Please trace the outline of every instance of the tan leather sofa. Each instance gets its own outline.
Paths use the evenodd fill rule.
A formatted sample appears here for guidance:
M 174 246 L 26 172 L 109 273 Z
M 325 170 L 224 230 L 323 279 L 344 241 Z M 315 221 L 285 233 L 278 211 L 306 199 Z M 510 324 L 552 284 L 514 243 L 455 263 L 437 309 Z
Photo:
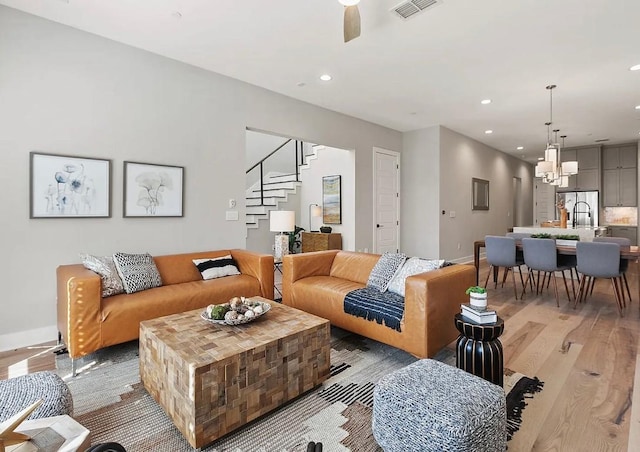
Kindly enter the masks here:
M 381 324 L 345 313 L 343 307 L 344 296 L 349 292 L 366 286 L 369 275 L 381 255 L 331 250 L 285 256 L 283 262 L 283 303 L 329 320 L 331 324 L 369 338 L 404 350 L 419 358 L 433 357 L 436 353 L 455 339 L 458 333 L 454 325 L 454 315 L 460 312 L 460 305 L 469 301 L 465 292 L 468 287 L 475 285 L 475 266 L 459 264 L 409 277 L 406 281 L 405 308 L 400 332 Z
M 259 254 L 244 250 L 234 249 L 160 256 L 154 258 L 164 286 L 129 294 L 121 294 L 105 298 L 101 298 L 101 279 L 99 275 L 80 264 L 72 265 L 62 265 L 57 268 L 57 326 L 75 366 L 75 359 L 104 347 L 129 341 L 139 337 L 139 325 L 141 321 L 205 307 L 209 304 L 223 303 L 235 296 L 261 296 L 273 300 L 274 263 L 272 255 Z M 192 260 L 229 255 L 236 261 L 241 274 L 204 281 Z

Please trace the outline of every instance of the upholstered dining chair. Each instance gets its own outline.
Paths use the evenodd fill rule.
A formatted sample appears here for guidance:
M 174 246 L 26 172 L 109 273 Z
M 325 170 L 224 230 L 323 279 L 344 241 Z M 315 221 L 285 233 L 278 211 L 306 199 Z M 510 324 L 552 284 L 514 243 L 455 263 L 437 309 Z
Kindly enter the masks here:
M 621 237 L 595 237 L 592 241 L 597 242 L 615 243 L 619 244 L 621 249 L 626 248 L 630 248 L 631 244 L 631 240 L 627 238 Z M 627 295 L 630 303 L 632 299 L 628 283 L 626 276 L 626 272 L 628 268 L 629 260 L 621 258 L 620 261 L 620 271 L 622 275 L 622 279 L 624 283 Z M 623 305 L 627 306 L 626 303 L 623 299 Z M 592 283 L 591 292 L 593 289 L 593 285 Z
M 522 241 L 524 260 L 529 270 L 528 276 L 525 285 L 529 283 L 533 277 L 533 271 L 537 272 L 536 294 L 538 294 L 543 290 L 545 276 L 548 274 L 553 281 L 556 301 L 558 307 L 560 306 L 555 272 L 561 272 L 568 299 L 571 301 L 571 297 L 566 280 L 565 271 L 572 269 L 572 262 L 567 263 L 559 261 L 556 246 L 555 240 L 551 239 L 533 238 L 523 238 Z M 541 282 L 540 276 L 540 271 L 544 274 Z M 574 294 L 575 299 L 575 286 L 572 286 Z
M 618 306 L 618 310 L 621 317 L 623 316 L 624 301 L 623 297 L 622 276 L 620 269 L 620 245 L 616 243 L 596 242 L 578 242 L 576 245 L 577 269 L 583 276 L 580 283 L 579 294 L 574 303 L 574 309 L 578 302 L 584 301 L 588 289 L 592 278 L 609 278 L 611 281 Z
M 517 290 L 514 271 L 514 267 L 518 267 L 520 274 L 520 278 L 523 285 L 523 294 L 524 292 L 524 282 L 520 266 L 523 263 L 518 263 L 516 257 L 516 241 L 513 237 L 491 236 L 485 236 L 486 261 L 490 264 L 490 268 L 486 278 L 484 287 L 486 288 L 491 274 L 493 274 L 493 269 L 496 268 L 504 267 L 504 274 L 502 284 L 503 288 L 508 272 L 511 271 L 515 298 L 517 301 Z M 497 288 L 497 280 L 493 286 Z
M 521 244 L 522 238 L 529 238 L 533 235 L 530 233 L 512 232 L 508 232 L 504 236 L 514 238 L 516 241 L 516 245 Z M 522 249 L 516 248 L 516 262 L 519 268 L 520 274 L 521 272 L 520 266 L 525 265 L 523 253 Z M 531 283 L 531 287 L 533 290 L 533 286 Z

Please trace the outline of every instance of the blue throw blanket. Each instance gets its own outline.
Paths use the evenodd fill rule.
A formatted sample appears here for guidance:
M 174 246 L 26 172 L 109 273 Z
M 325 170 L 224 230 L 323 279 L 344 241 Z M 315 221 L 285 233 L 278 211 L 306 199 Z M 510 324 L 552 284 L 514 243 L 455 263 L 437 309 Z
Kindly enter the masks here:
M 386 292 L 382 293 L 376 289 L 367 287 L 349 292 L 345 297 L 344 302 L 344 309 L 345 313 L 364 318 L 368 320 L 374 320 L 380 324 L 384 323 L 386 326 L 398 331 L 402 331 L 400 327 L 404 309 L 404 297 L 391 292 Z

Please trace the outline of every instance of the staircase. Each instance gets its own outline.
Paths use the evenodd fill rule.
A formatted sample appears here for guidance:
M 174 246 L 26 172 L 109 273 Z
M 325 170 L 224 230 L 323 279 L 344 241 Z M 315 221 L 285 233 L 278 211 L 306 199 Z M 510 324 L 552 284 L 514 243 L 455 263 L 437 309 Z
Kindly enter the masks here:
M 260 184 L 259 180 L 246 190 L 246 227 L 249 229 L 256 229 L 260 227 L 260 220 L 268 220 L 270 210 L 279 210 L 279 204 L 287 201 L 289 195 L 296 193 L 301 184 L 296 174 L 287 174 L 274 172 L 270 172 L 264 177 L 263 190 L 263 196 L 261 196 Z M 311 161 L 317 159 L 317 152 L 325 146 L 313 145 L 311 153 L 304 156 L 304 164 L 299 165 L 299 171 L 303 170 L 309 167 Z

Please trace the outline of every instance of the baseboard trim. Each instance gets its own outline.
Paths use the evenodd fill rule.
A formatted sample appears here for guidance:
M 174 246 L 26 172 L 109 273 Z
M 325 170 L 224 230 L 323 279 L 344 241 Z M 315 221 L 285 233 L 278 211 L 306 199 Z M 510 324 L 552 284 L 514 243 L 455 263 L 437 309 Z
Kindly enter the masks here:
M 0 335 L 0 352 L 5 351 L 12 350 L 51 341 L 56 340 L 58 331 L 56 326 L 48 326 L 45 327 L 12 333 L 8 334 Z

